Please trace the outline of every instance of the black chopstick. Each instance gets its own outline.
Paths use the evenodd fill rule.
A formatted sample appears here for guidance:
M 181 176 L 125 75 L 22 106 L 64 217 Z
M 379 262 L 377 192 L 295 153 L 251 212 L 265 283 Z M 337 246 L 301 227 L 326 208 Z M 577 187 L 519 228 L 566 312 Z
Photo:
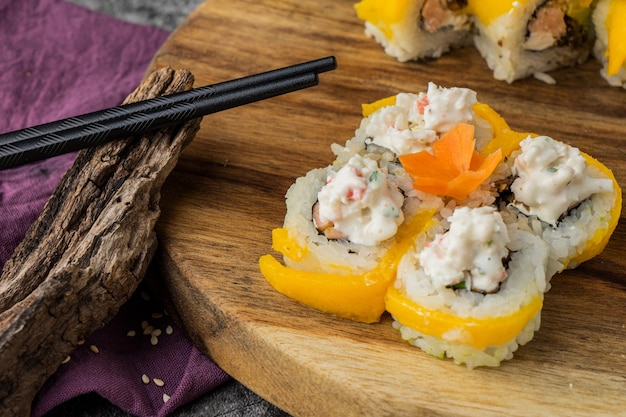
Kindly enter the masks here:
M 335 69 L 337 65 L 335 58 L 331 56 L 241 78 L 177 93 L 77 116 L 0 135 L 0 170 L 101 144 L 111 140 L 134 135 L 146 131 L 154 130 L 213 113 L 314 86 L 318 84 L 318 74 Z

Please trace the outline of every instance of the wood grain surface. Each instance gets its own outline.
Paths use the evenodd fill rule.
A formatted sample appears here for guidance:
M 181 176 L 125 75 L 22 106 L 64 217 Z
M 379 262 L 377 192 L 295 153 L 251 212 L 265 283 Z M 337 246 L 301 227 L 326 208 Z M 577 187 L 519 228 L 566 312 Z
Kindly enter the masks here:
M 364 35 L 362 22 L 357 20 L 350 0 L 208 0 L 174 33 L 154 58 L 153 67 L 170 66 L 192 70 L 199 86 L 330 55 L 338 57 L 338 70 L 321 75 L 320 86 L 206 117 L 194 142 L 186 149 L 163 191 L 163 213 L 157 229 L 160 241 L 158 259 L 164 273 L 163 280 L 184 326 L 197 345 L 227 372 L 266 399 L 296 416 L 435 416 L 626 415 L 626 255 L 626 224 L 621 222 L 604 253 L 579 267 L 556 276 L 545 300 L 541 328 L 533 340 L 499 368 L 470 370 L 432 357 L 400 340 L 387 314 L 379 324 L 367 325 L 336 319 L 299 304 L 275 292 L 259 273 L 258 258 L 270 250 L 272 228 L 280 226 L 285 212 L 284 195 L 291 183 L 311 169 L 329 164 L 333 158 L 329 144 L 349 140 L 360 122 L 360 104 L 401 92 L 424 91 L 428 82 L 473 88 L 480 99 L 500 112 L 515 129 L 545 134 L 579 147 L 611 167 L 620 183 L 626 185 L 626 121 L 626 90 L 609 87 L 599 75 L 599 64 L 591 60 L 580 67 L 554 72 L 557 85 L 548 85 L 531 78 L 510 85 L 495 80 L 474 48 L 457 51 L 436 61 L 402 64 L 385 55 L 380 47 Z

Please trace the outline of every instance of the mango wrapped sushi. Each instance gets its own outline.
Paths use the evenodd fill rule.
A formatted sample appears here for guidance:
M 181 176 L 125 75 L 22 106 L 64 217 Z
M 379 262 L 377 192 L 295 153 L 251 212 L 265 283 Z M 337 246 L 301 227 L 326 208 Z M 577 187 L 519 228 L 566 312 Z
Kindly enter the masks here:
M 394 318 L 394 326 L 405 340 L 433 356 L 451 358 L 457 363 L 472 368 L 479 366 L 497 366 L 504 360 L 512 359 L 514 350 L 530 341 L 539 326 L 544 293 L 547 287 L 547 245 L 538 237 L 528 232 L 508 227 L 495 207 L 483 206 L 477 208 L 459 207 L 438 227 L 418 241 L 413 249 L 401 259 L 395 284 L 388 292 L 385 306 Z
M 386 53 L 402 62 L 427 58 L 438 58 L 444 53 L 463 46 L 474 45 L 482 55 L 496 79 L 510 82 L 533 75 L 548 82 L 553 82 L 545 73 L 555 69 L 580 64 L 589 58 L 594 40 L 594 31 L 591 17 L 593 0 L 507 0 L 499 1 L 465 0 L 446 1 L 438 0 L 396 0 L 392 1 L 374 0 L 364 0 L 355 5 L 358 17 L 365 21 L 365 32 L 383 46 Z
M 593 13 L 593 21 L 596 33 L 596 39 L 593 50 L 594 55 L 598 61 L 602 63 L 603 67 L 600 74 L 607 80 L 610 85 L 620 87 L 626 88 L 626 3 L 622 0 L 599 0 Z
M 394 286 L 387 293 L 386 308 L 394 318 L 394 324 L 405 340 L 432 355 L 443 358 L 447 357 L 470 368 L 478 366 L 497 366 L 504 360 L 512 359 L 514 350 L 531 340 L 540 323 L 541 303 L 553 276 L 565 268 L 572 268 L 600 253 L 607 243 L 619 219 L 621 210 L 621 190 L 609 169 L 596 160 L 570 146 L 546 136 L 529 135 L 519 143 L 521 136 L 510 133 L 508 137 L 513 141 L 512 151 L 506 151 L 499 174 L 489 177 L 495 197 L 493 204 L 483 206 L 484 200 L 469 197 L 460 201 L 464 193 L 451 200 L 458 191 L 449 185 L 461 176 L 448 181 L 439 171 L 450 171 L 441 164 L 429 164 L 430 156 L 423 153 L 401 157 L 407 171 L 414 176 L 414 186 L 441 195 L 452 204 L 452 214 L 448 215 L 441 209 L 438 225 L 420 236 L 412 250 L 401 260 Z M 440 158 L 442 162 L 450 159 L 449 152 Z M 413 171 L 411 164 L 421 167 Z
M 458 0 L 443 2 L 438 0 L 363 0 L 354 6 L 358 17 L 365 22 L 365 33 L 382 45 L 386 53 L 402 62 L 421 59 L 436 58 L 455 48 L 471 45 L 471 39 L 469 35 L 472 25 L 470 17 L 461 11 L 466 1 Z
M 353 137 L 342 146 L 336 143 L 331 147 L 337 158 L 328 167 L 315 169 L 295 181 L 286 194 L 287 213 L 282 227 L 273 231 L 273 247 L 283 255 L 284 266 L 269 255 L 261 259 L 261 271 L 275 289 L 303 303 L 344 318 L 367 322 L 378 321 L 384 310 L 384 294 L 394 278 L 398 259 L 432 218 L 432 213 L 442 202 L 435 197 L 418 193 L 412 186 L 412 180 L 397 158 L 401 155 L 431 148 L 432 143 L 457 123 L 466 122 L 483 127 L 485 140 L 491 140 L 492 134 L 485 121 L 476 116 L 472 108 L 476 101 L 476 92 L 462 88 L 443 88 L 431 83 L 427 91 L 416 94 L 403 93 L 364 107 L 364 119 Z M 311 292 L 308 282 L 316 282 L 317 291 Z M 362 302 L 352 302 L 361 293 Z M 333 289 L 323 290 L 329 282 Z
M 510 82 L 536 74 L 541 74 L 560 68 L 576 65 L 586 61 L 589 55 L 593 39 L 591 24 L 591 0 L 528 0 L 516 1 L 509 0 L 496 2 L 482 1 L 470 1 L 466 11 L 474 16 L 477 33 L 474 39 L 474 44 L 492 71 L 495 79 Z
M 563 268 L 573 268 L 601 252 L 617 224 L 620 215 L 622 202 L 620 188 L 611 171 L 600 162 L 576 148 L 546 136 L 538 136 L 525 138 L 520 144 L 520 150 L 512 153 L 512 182 L 510 186 L 510 201 L 507 208 L 519 218 L 521 223 L 527 223 L 550 247 L 550 259 L 554 262 L 557 272 Z
M 566 268 L 572 268 L 600 253 L 614 230 L 621 213 L 621 190 L 608 167 L 571 146 L 545 136 L 514 131 L 499 114 L 486 104 L 478 102 L 474 91 L 460 88 L 443 88 L 430 83 L 426 92 L 398 94 L 363 106 L 363 118 L 353 137 L 343 145 L 333 144 L 336 160 L 326 168 L 314 169 L 295 182 L 287 193 L 287 210 L 283 227 L 273 230 L 273 248 L 283 255 L 283 263 L 268 254 L 260 259 L 261 272 L 277 291 L 308 306 L 342 318 L 368 323 L 379 321 L 384 311 L 390 312 L 401 338 L 437 357 L 448 357 L 469 367 L 496 366 L 512 357 L 516 349 L 530 341 L 540 325 L 543 298 L 554 275 Z
M 387 288 L 394 279 L 397 259 L 411 242 L 413 235 L 420 233 L 432 217 L 423 213 L 399 188 L 397 175 L 404 175 L 395 164 L 386 164 L 355 153 L 347 162 L 313 170 L 295 181 L 286 194 L 287 213 L 282 228 L 273 230 L 273 248 L 282 254 L 284 265 L 270 255 L 260 258 L 261 271 L 276 290 L 300 302 L 336 316 L 368 323 L 378 321 L 384 310 L 384 297 Z

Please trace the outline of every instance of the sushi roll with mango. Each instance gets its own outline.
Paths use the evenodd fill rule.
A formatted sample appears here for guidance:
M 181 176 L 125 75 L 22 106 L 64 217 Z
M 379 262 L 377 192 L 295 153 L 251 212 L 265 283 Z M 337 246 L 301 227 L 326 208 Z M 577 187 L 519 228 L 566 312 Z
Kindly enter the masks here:
M 543 296 L 548 287 L 547 264 L 547 245 L 536 235 L 507 225 L 495 207 L 485 206 L 474 208 L 463 206 L 455 209 L 453 213 L 433 230 L 439 233 L 424 235 L 400 261 L 396 282 L 387 290 L 386 307 L 394 319 L 394 326 L 405 340 L 429 354 L 441 358 L 452 358 L 456 364 L 464 364 L 469 368 L 480 366 L 497 366 L 504 360 L 511 359 L 519 346 L 528 343 L 539 328 Z
M 510 82 L 532 76 L 549 83 L 555 82 L 547 73 L 556 69 L 578 65 L 586 61 L 592 52 L 604 66 L 603 75 L 611 85 L 624 85 L 624 65 L 626 54 L 623 46 L 625 33 L 623 18 L 625 5 L 622 0 L 505 0 L 498 1 L 467 0 L 362 0 L 355 5 L 357 17 L 365 22 L 365 33 L 382 45 L 386 53 L 402 62 L 413 60 L 435 59 L 457 48 L 472 45 L 476 47 L 493 73 L 494 79 Z
M 273 231 L 273 248 L 283 256 L 282 262 L 267 254 L 260 259 L 261 272 L 274 289 L 303 304 L 344 319 L 368 323 L 378 322 L 387 310 L 402 338 L 435 357 L 449 358 L 468 367 L 495 366 L 511 358 L 518 347 L 528 343 L 539 328 L 544 296 L 554 275 L 594 257 L 604 249 L 621 215 L 621 190 L 610 170 L 597 160 L 567 144 L 545 136 L 515 131 L 490 106 L 477 100 L 475 91 L 456 87 L 446 88 L 430 83 L 426 92 L 398 94 L 363 106 L 363 118 L 353 137 L 343 145 L 331 145 L 337 159 L 328 167 L 313 170 L 297 180 L 287 193 L 287 211 L 283 226 Z
M 526 0 L 484 1 L 469 1 L 466 11 L 473 16 L 477 33 L 474 38 L 474 44 L 492 71 L 495 79 L 509 82 L 535 75 L 541 77 L 546 73 L 555 69 L 574 66 L 585 62 L 589 56 L 593 39 L 591 24 L 591 0 Z
M 386 307 L 403 339 L 432 355 L 442 358 L 447 357 L 470 368 L 481 366 L 497 366 L 504 360 L 511 359 L 518 347 L 529 342 L 539 327 L 544 293 L 549 290 L 552 277 L 565 268 L 572 268 L 600 253 L 617 225 L 621 211 L 621 190 L 611 172 L 601 163 L 573 147 L 546 136 L 517 134 L 507 129 L 506 134 L 510 147 L 503 151 L 503 163 L 499 166 L 500 176 L 490 176 L 495 194 L 494 204 L 481 205 L 471 199 L 464 201 L 454 197 L 444 181 L 435 183 L 447 169 L 439 169 L 428 161 L 432 159 L 428 154 L 407 155 L 399 159 L 406 161 L 406 169 L 415 176 L 414 186 L 443 196 L 452 212 L 437 219 L 437 224 L 419 237 L 414 246 L 399 262 L 396 281 L 387 291 Z M 503 139 L 495 137 L 492 146 Z M 446 154 L 440 167 L 450 158 Z M 458 134 L 455 143 L 463 138 Z M 418 169 L 410 169 L 417 162 Z
M 365 33 L 381 44 L 387 54 L 396 58 L 401 62 L 422 59 L 437 58 L 453 49 L 471 45 L 470 32 L 472 28 L 472 22 L 470 16 L 463 12 L 466 0 L 455 0 L 444 2 L 437 0 L 363 0 L 354 6 L 358 17 L 365 22 Z

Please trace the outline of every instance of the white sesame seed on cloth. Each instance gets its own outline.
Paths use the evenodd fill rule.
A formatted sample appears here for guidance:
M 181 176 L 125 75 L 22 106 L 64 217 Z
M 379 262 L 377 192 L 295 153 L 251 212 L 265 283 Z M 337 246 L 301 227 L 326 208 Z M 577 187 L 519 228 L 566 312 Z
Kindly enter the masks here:
M 142 417 L 165 417 L 174 410 L 226 381 L 230 378 L 209 359 L 200 353 L 176 326 L 170 316 L 164 315 L 159 318 L 152 318 L 154 296 L 148 301 L 135 295 L 110 323 L 87 338 L 85 342 L 72 353 L 71 359 L 61 364 L 58 371 L 44 386 L 33 406 L 32 417 L 39 417 L 55 406 L 81 394 L 95 392 L 128 413 Z M 150 328 L 150 332 L 146 334 L 145 330 Z

